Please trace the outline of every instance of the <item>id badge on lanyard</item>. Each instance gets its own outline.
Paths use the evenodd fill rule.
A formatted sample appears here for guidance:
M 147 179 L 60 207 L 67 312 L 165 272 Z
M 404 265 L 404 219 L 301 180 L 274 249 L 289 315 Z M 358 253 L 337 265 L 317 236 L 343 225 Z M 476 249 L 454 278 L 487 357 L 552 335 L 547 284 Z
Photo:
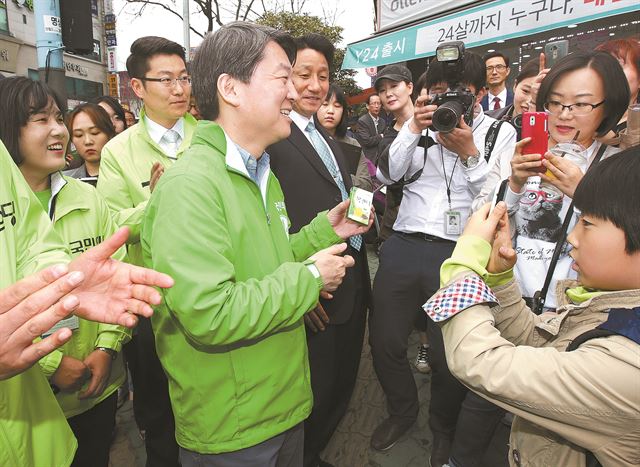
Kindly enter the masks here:
M 451 186 L 455 170 L 458 160 L 459 155 L 454 162 L 454 165 L 450 176 L 448 179 L 444 162 L 444 156 L 442 152 L 442 148 L 440 146 L 440 152 L 443 172 L 445 180 L 448 204 L 449 208 L 444 214 L 444 234 L 456 236 L 461 234 L 462 228 L 461 222 L 462 220 L 461 212 L 452 209 L 451 196 Z

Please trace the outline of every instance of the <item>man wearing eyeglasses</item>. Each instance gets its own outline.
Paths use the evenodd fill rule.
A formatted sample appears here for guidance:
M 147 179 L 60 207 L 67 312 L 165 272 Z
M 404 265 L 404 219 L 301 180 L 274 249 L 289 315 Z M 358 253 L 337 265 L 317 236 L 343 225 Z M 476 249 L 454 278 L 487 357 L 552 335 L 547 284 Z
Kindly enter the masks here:
M 500 52 L 494 51 L 484 56 L 483 59 L 485 63 L 487 77 L 486 78 L 488 92 L 482 100 L 481 103 L 483 110 L 497 110 L 508 106 L 513 103 L 513 90 L 506 88 L 506 82 L 510 72 L 509 64 L 510 64 L 509 58 Z
M 141 265 L 140 226 L 149 197 L 165 168 L 172 164 L 189 147 L 197 122 L 188 112 L 191 92 L 191 79 L 187 72 L 184 47 L 174 42 L 157 36 L 145 36 L 133 42 L 126 65 L 131 79 L 131 87 L 144 104 L 138 123 L 117 136 L 103 147 L 98 190 L 106 200 L 118 225 L 127 225 L 131 231 L 127 247 L 129 263 Z M 150 320 L 140 319 L 137 335 L 125 349 L 134 384 L 134 414 L 140 430 L 144 431 L 148 466 L 178 466 L 178 447 L 175 440 L 174 420 L 169 399 L 167 380 L 157 356 Z

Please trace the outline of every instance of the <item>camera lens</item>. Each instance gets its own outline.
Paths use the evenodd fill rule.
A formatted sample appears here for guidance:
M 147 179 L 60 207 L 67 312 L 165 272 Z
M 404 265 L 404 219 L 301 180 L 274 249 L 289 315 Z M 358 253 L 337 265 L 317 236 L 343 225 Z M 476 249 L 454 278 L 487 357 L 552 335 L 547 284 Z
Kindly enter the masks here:
M 516 115 L 518 116 L 513 117 L 512 122 L 515 128 L 517 129 L 521 129 L 522 127 L 522 114 Z
M 432 122 L 434 129 L 440 132 L 445 133 L 451 132 L 458 124 L 462 115 L 464 114 L 464 106 L 459 102 L 451 100 L 444 103 L 437 108 L 433 115 Z

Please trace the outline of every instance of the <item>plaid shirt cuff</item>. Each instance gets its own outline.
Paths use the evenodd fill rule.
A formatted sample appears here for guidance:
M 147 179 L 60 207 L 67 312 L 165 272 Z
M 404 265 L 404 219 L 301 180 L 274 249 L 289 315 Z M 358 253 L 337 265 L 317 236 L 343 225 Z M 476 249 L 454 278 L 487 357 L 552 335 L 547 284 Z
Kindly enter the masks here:
M 496 297 L 491 290 L 479 276 L 475 275 L 470 275 L 455 281 L 441 289 L 422 306 L 429 318 L 436 322 L 442 322 L 452 317 L 462 311 L 470 307 L 480 304 L 497 305 L 498 301 Z

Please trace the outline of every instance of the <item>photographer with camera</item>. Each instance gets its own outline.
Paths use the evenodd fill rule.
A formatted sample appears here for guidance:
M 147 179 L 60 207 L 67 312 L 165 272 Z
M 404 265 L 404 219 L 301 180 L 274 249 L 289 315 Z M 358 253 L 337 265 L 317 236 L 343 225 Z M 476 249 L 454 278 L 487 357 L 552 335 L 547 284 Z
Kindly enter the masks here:
M 391 181 L 414 180 L 404 186 L 403 196 L 393 234 L 384 244 L 380 253 L 380 264 L 374 285 L 374 310 L 370 316 L 370 338 L 374 367 L 388 401 L 389 417 L 373 432 L 371 447 L 382 450 L 390 448 L 416 420 L 419 405 L 415 383 L 406 355 L 408 341 L 416 311 L 439 287 L 439 267 L 452 251 L 470 212 L 471 202 L 482 186 L 494 153 L 499 153 L 514 147 L 516 133 L 510 125 L 498 125 L 496 120 L 484 115 L 479 103 L 483 96 L 486 75 L 484 63 L 479 56 L 466 52 L 461 41 L 441 45 L 427 72 L 427 89 L 417 100 L 413 117 L 404 124 L 390 148 L 388 167 L 379 166 L 384 176 Z M 434 436 L 431 464 L 440 465 L 448 459 L 450 441 L 454 434 L 457 417 L 466 389 L 452 377 L 446 366 L 441 332 L 433 323 L 429 321 L 428 328 L 432 369 L 430 423 Z M 485 141 L 490 129 L 499 127 L 496 137 L 488 149 Z M 424 132 L 433 125 L 433 129 L 426 131 L 426 142 L 424 149 L 419 144 Z

